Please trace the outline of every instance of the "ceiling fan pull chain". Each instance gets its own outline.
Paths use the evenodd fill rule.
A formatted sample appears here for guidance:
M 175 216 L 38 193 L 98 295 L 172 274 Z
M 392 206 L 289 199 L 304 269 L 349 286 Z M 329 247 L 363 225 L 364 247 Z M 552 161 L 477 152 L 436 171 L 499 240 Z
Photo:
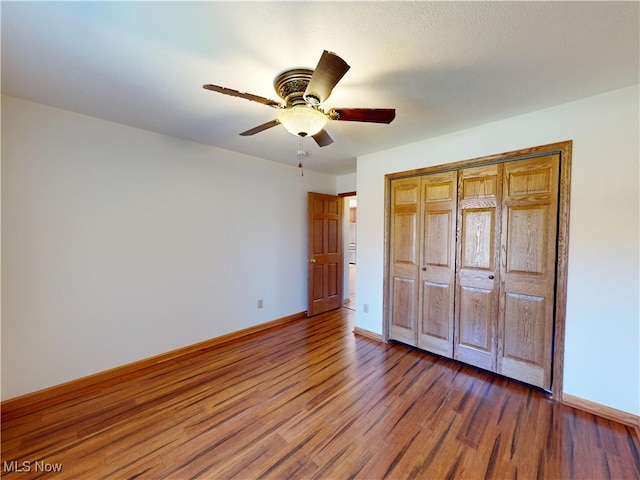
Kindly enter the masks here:
M 304 156 L 304 152 L 303 145 L 304 136 L 299 136 L 299 149 L 297 153 L 299 157 L 299 163 L 298 168 L 300 168 L 302 177 L 304 176 L 304 172 L 302 162 L 302 157 Z

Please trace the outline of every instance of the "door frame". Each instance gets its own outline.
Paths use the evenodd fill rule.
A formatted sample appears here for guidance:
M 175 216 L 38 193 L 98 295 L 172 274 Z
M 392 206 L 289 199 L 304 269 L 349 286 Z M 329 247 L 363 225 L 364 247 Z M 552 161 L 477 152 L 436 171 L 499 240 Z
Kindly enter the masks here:
M 349 212 L 347 208 L 348 201 L 350 197 L 357 197 L 357 191 L 352 191 L 348 192 L 339 193 L 336 195 L 343 199 L 343 275 L 343 295 L 349 291 L 349 284 L 351 280 L 349 264 L 349 220 Z M 345 306 L 345 302 L 350 299 L 348 295 L 343 300 L 342 306 Z M 350 304 L 348 308 L 355 310 L 356 306 Z
M 483 165 L 538 157 L 556 153 L 560 154 L 560 170 L 558 206 L 557 253 L 553 344 L 552 365 L 552 378 L 551 393 L 553 399 L 562 400 L 563 382 L 567 291 L 569 234 L 570 187 L 572 154 L 572 140 L 565 141 L 470 159 L 428 167 L 389 174 L 385 175 L 385 212 L 383 302 L 383 323 L 382 327 L 384 343 L 389 341 L 390 268 L 389 247 L 389 239 L 391 219 L 390 201 L 391 181 L 395 179 L 427 174 Z

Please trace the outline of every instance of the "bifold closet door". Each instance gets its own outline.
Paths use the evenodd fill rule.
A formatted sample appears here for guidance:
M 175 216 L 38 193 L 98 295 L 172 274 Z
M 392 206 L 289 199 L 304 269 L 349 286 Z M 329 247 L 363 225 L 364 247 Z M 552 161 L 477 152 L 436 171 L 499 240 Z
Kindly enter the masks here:
M 553 337 L 555 302 L 555 284 L 557 256 L 557 228 L 560 154 L 554 154 L 543 157 L 504 163 L 501 256 L 500 276 L 502 288 L 500 295 L 497 368 L 498 373 L 547 389 L 551 387 Z
M 502 183 L 502 163 L 483 166 L 467 168 L 459 170 L 458 205 L 458 245 L 454 353 L 454 359 L 492 371 L 496 371 L 497 333 L 497 326 L 499 299 L 499 280 L 500 210 Z
M 457 195 L 457 171 L 450 171 L 421 176 L 421 189 L 420 256 L 418 315 L 418 347 L 450 358 L 453 356 L 455 277 Z
M 391 181 L 390 202 L 390 218 L 389 253 L 390 276 L 389 293 L 389 337 L 414 346 L 417 344 L 416 329 L 417 322 L 419 253 L 419 228 L 420 176 Z
M 395 179 L 390 183 L 389 266 L 389 338 L 547 389 L 551 389 L 554 327 L 560 155 L 555 154 Z

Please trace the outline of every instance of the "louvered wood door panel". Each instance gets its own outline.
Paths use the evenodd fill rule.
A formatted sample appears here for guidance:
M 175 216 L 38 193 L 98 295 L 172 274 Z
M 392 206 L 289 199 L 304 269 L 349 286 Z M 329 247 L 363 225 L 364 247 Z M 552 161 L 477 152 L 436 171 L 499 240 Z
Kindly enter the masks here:
M 547 389 L 551 386 L 552 343 L 555 302 L 555 280 L 559 166 L 559 153 L 539 158 L 509 162 L 504 165 L 502 224 L 506 227 L 502 230 L 501 249 L 502 253 L 500 274 L 501 282 L 498 341 L 498 373 Z
M 457 171 L 421 176 L 422 207 L 421 212 L 421 267 L 420 272 L 418 347 L 451 358 L 453 354 L 453 332 L 455 279 L 457 180 Z
M 502 164 L 494 164 L 485 166 L 461 169 L 458 174 L 458 242 L 454 354 L 455 359 L 492 371 L 496 371 L 498 295 L 499 291 L 498 270 L 500 215 Z
M 420 185 L 420 177 L 394 180 L 391 185 L 391 223 L 389 243 L 390 247 L 390 269 L 389 302 L 390 306 L 389 333 L 390 338 L 415 346 L 417 341 L 416 336 L 418 293 L 419 249 L 418 236 Z

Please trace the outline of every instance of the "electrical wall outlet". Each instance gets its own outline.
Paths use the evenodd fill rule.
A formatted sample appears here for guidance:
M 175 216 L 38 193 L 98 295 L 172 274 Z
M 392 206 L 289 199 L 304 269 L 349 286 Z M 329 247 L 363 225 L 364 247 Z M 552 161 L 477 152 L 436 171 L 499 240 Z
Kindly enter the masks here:
M 258 309 L 262 309 L 263 307 L 263 301 L 264 300 L 261 299 L 257 300 L 257 307 Z
M 363 303 L 363 311 L 364 313 L 368 313 L 369 311 L 369 306 L 366 302 L 364 305 Z

